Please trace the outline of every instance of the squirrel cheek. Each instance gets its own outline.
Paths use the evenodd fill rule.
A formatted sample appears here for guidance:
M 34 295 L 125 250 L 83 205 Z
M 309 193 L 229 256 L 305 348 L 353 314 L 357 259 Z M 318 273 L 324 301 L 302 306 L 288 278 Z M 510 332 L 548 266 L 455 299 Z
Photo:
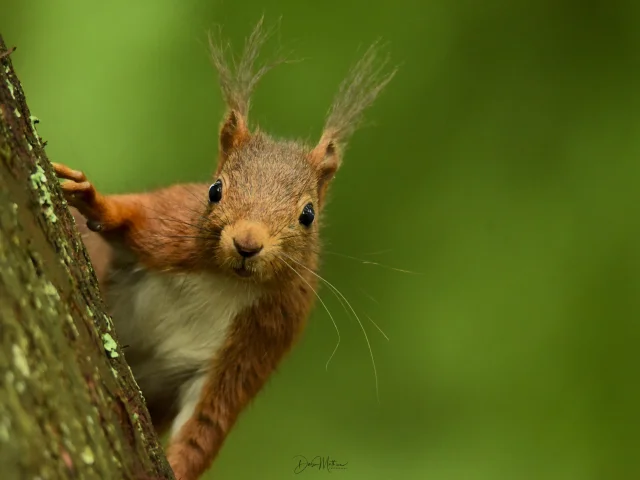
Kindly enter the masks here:
M 234 252 L 233 237 L 230 233 L 227 228 L 222 230 L 220 237 L 219 244 L 220 251 L 223 253 L 224 259 L 233 257 Z

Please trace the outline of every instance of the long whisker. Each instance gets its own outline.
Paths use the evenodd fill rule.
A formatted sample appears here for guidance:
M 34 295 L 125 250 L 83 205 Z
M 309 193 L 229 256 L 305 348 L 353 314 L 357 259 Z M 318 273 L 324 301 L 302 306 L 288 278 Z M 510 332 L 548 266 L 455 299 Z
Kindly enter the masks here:
M 366 313 L 364 314 L 378 330 L 384 337 L 388 342 L 389 340 L 389 338 L 388 337 L 378 324 L 367 314 Z
M 187 225 L 197 229 L 202 229 L 202 227 L 187 222 L 182 219 L 169 215 L 162 211 L 141 203 L 137 204 L 145 209 L 149 210 L 158 214 L 162 216 L 155 219 L 160 220 L 170 220 L 179 223 Z M 181 205 L 177 208 L 187 208 L 183 205 Z M 207 219 L 199 214 L 201 219 Z
M 370 354 L 372 362 L 374 372 L 376 391 L 376 396 L 379 403 L 379 390 L 377 370 L 376 368 L 375 361 L 370 341 L 367 333 L 360 319 L 348 300 L 344 296 L 339 290 L 328 281 L 319 275 L 309 268 L 304 265 L 283 252 L 281 253 L 286 256 L 291 260 L 304 268 L 325 283 L 339 295 L 340 295 L 347 304 L 357 320 L 363 332 Z
M 139 204 L 141 207 L 161 215 L 158 217 L 152 217 L 151 219 L 162 221 L 169 221 L 194 228 L 198 232 L 210 234 L 214 233 L 213 229 L 209 228 L 204 224 L 202 225 L 191 223 L 179 218 L 169 215 L 164 212 L 144 204 Z M 210 220 L 205 216 L 204 216 L 199 212 L 183 204 L 179 205 L 175 204 L 176 209 L 185 209 L 194 213 L 196 217 L 205 221 Z M 214 212 L 212 212 L 213 215 L 219 218 L 221 217 Z
M 181 220 L 172 218 L 173 217 L 149 217 L 150 220 L 157 220 L 163 222 L 167 221 L 177 223 L 186 226 L 191 227 L 199 231 L 206 231 L 203 227 L 198 225 L 194 224 Z
M 191 196 L 192 196 L 196 203 L 202 206 L 203 210 L 206 210 L 209 204 L 204 198 L 202 198 L 195 193 L 193 188 L 188 188 L 193 185 L 180 185 L 180 188 Z M 172 202 L 172 205 L 177 209 L 185 209 L 191 212 L 198 218 L 204 220 L 208 220 L 207 216 L 203 215 L 201 211 L 196 210 L 188 205 L 183 203 Z M 213 211 L 208 214 L 218 217 L 216 218 L 221 218 L 218 212 Z M 146 205 L 143 206 L 146 208 L 155 211 L 162 214 L 165 214 L 165 212 L 161 212 Z M 205 189 L 202 184 L 204 194 Z M 226 221 L 226 215 L 224 220 Z M 197 187 L 201 185 L 196 185 Z
M 151 234 L 150 236 L 158 238 L 177 239 L 197 239 L 210 240 L 217 237 L 212 236 L 208 236 L 188 235 L 167 235 L 155 234 Z
M 206 200 L 196 195 L 192 188 L 188 188 L 186 185 L 181 185 L 181 187 L 184 191 L 188 193 L 199 203 L 205 208 L 208 204 Z M 203 194 L 206 190 L 206 186 L 205 188 L 203 183 Z
M 379 305 L 381 304 L 374 298 L 374 297 L 369 294 L 363 289 L 359 289 L 362 293 L 375 303 Z
M 325 303 L 322 299 L 318 293 L 300 273 L 296 270 L 287 262 L 281 257 L 276 257 L 284 263 L 309 286 L 321 303 L 327 312 L 332 322 L 337 333 L 338 339 L 334 349 L 326 363 L 325 368 L 327 371 L 330 362 L 334 356 L 340 344 L 341 340 L 340 333 L 334 318 Z
M 184 190 L 192 196 L 204 209 L 208 208 L 210 204 L 206 201 L 199 197 L 190 189 L 183 185 L 182 188 Z M 225 211 L 218 212 L 214 209 L 208 214 L 214 216 L 219 219 L 223 220 L 225 223 L 229 223 Z M 198 216 L 200 219 L 207 220 L 207 217 L 202 215 L 202 213 L 195 210 L 191 208 L 189 208 L 182 204 L 178 205 L 176 203 L 176 207 L 181 208 L 186 208 Z M 224 214 L 224 219 L 220 214 Z
M 365 315 L 373 324 L 386 340 L 389 341 L 389 339 L 385 332 L 382 329 L 370 316 L 365 313 Z M 349 317 L 351 316 L 346 306 L 342 300 L 336 294 L 336 296 L 340 302 L 347 313 Z M 363 289 L 359 289 L 366 295 L 379 305 L 379 301 L 378 303 L 374 298 L 367 294 L 366 293 Z M 334 294 L 335 296 L 335 291 Z
M 324 253 L 338 256 L 357 261 L 363 264 L 367 264 L 374 265 L 389 269 L 398 272 L 416 275 L 421 275 L 421 273 L 389 266 L 380 263 L 367 260 L 363 260 L 349 255 L 341 254 L 336 252 L 326 251 L 325 249 Z
M 380 255 L 386 253 L 393 251 L 393 249 L 384 249 L 386 250 L 382 250 L 371 252 L 363 253 L 363 255 L 370 256 Z
M 334 290 L 330 288 L 330 290 L 338 300 L 342 306 L 346 313 L 349 318 L 352 316 L 350 311 L 349 311 L 345 302 Z M 385 332 L 382 329 L 372 318 L 365 314 L 367 317 L 374 325 L 387 341 L 389 341 L 389 339 Z M 379 306 L 381 304 L 377 300 L 362 289 L 359 290 Z
M 184 208 L 194 213 L 202 218 L 207 218 L 202 216 L 202 212 L 206 210 L 209 206 L 208 202 L 207 202 L 196 196 L 194 192 L 182 185 L 183 190 L 194 198 L 195 202 L 201 207 L 201 210 L 196 210 L 195 208 L 184 202 L 170 202 L 177 208 Z

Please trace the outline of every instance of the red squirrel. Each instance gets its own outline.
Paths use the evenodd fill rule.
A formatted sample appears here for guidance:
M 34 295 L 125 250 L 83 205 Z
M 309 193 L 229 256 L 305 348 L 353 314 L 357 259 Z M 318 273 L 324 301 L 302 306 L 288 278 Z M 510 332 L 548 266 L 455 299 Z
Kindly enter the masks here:
M 321 138 L 315 146 L 287 140 L 277 140 L 257 128 L 250 131 L 247 120 L 250 97 L 260 77 L 278 62 L 255 67 L 259 49 L 269 36 L 261 19 L 247 40 L 241 58 L 227 61 L 226 47 L 212 40 L 211 50 L 227 109 L 220 129 L 218 163 L 212 183 L 179 184 L 145 193 L 101 195 L 82 173 L 59 163 L 53 165 L 80 228 L 120 341 L 126 347 L 125 356 L 145 398 L 156 430 L 161 434 L 171 428 L 167 456 L 177 480 L 195 480 L 210 466 L 241 411 L 258 392 L 300 335 L 317 297 L 317 271 L 319 259 L 319 223 L 328 187 L 340 165 L 347 140 L 356 129 L 364 111 L 396 73 L 383 71 L 387 60 L 379 62 L 377 44 L 372 45 L 346 76 L 328 114 Z

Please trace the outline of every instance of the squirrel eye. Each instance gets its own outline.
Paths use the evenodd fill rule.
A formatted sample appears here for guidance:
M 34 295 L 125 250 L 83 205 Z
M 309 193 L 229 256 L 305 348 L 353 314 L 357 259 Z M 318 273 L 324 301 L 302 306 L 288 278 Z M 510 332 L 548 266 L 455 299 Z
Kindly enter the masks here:
M 222 183 L 220 179 L 219 179 L 209 187 L 209 199 L 210 203 L 217 203 L 221 200 L 222 196 Z
M 309 227 L 312 223 L 315 217 L 315 214 L 313 206 L 310 202 L 304 208 L 299 218 L 299 222 L 306 227 Z

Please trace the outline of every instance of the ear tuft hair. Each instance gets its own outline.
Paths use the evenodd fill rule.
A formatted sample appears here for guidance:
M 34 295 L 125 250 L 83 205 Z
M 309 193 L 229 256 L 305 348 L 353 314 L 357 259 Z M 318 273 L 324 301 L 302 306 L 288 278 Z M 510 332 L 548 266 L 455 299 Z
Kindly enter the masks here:
M 278 25 L 267 29 L 264 28 L 264 17 L 261 17 L 249 37 L 245 39 L 245 45 L 241 55 L 238 59 L 232 52 L 228 52 L 231 48 L 228 41 L 223 41 L 220 26 L 216 35 L 209 31 L 209 42 L 212 61 L 218 73 L 220 85 L 224 99 L 229 109 L 246 118 L 249 111 L 251 95 L 260 79 L 272 68 L 287 61 L 280 51 L 276 58 L 269 62 L 261 64 L 257 62 L 260 50 L 277 29 Z
M 323 202 L 330 182 L 335 175 L 341 164 L 343 152 L 350 137 L 360 125 L 363 117 L 363 112 L 372 104 L 379 94 L 391 80 L 397 72 L 397 67 L 387 73 L 383 73 L 389 61 L 388 55 L 378 62 L 378 42 L 374 42 L 366 51 L 361 59 L 354 64 L 341 84 L 332 106 L 328 113 L 323 133 L 319 142 L 309 155 L 309 161 L 318 173 L 318 194 L 321 202 Z
M 396 74 L 397 68 L 385 73 L 384 72 L 389 61 L 388 54 L 379 60 L 380 42 L 376 40 L 366 51 L 359 61 L 354 64 L 341 84 L 338 92 L 328 113 L 323 134 L 324 138 L 329 138 L 342 149 L 351 136 L 358 128 L 362 121 L 364 111 L 372 104 L 380 93 Z

